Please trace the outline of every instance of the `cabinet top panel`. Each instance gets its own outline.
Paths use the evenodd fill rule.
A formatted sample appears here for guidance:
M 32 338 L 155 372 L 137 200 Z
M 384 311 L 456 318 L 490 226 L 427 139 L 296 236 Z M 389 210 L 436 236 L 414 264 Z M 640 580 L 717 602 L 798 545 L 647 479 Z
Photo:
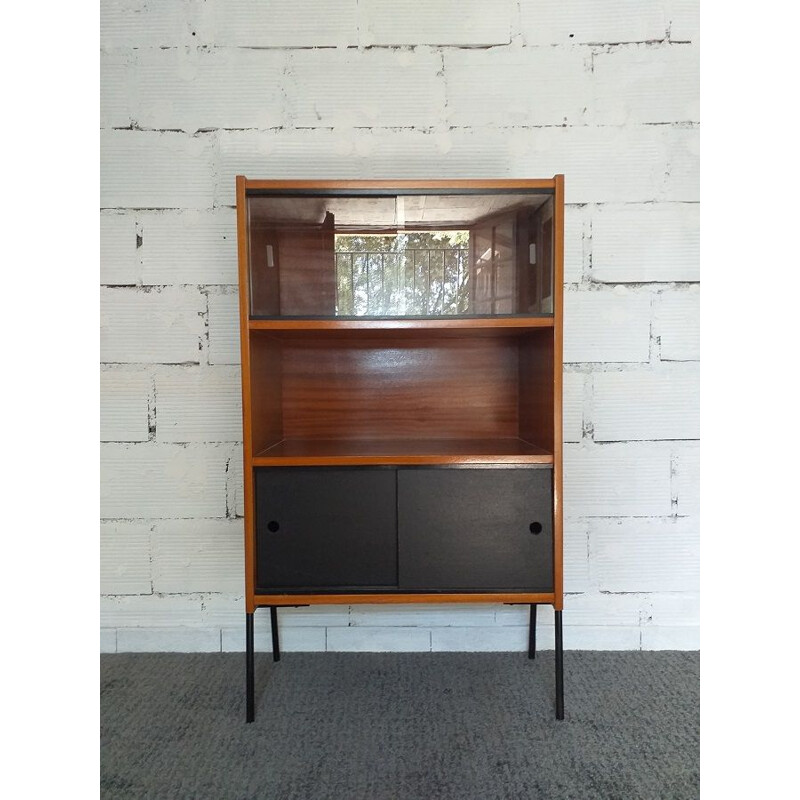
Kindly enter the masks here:
M 248 179 L 243 176 L 237 176 L 237 181 L 249 195 L 260 193 L 277 193 L 287 191 L 321 193 L 334 193 L 343 192 L 367 194 L 377 192 L 393 192 L 415 193 L 438 192 L 510 191 L 538 191 L 553 192 L 558 181 L 562 180 L 564 176 L 559 175 L 551 178 L 531 179 L 494 179 L 422 180 L 329 180 L 325 181 L 303 180 L 274 180 Z

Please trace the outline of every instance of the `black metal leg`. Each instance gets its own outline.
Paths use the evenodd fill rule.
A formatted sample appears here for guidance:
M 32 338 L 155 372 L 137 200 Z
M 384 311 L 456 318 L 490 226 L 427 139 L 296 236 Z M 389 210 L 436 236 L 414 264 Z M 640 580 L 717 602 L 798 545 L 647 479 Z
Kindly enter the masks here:
M 556 609 L 555 614 L 555 635 L 556 693 L 556 719 L 560 720 L 564 720 L 564 697 L 563 674 L 563 645 L 562 622 L 562 611 Z
M 254 721 L 254 613 L 246 613 L 246 722 L 250 723 Z
M 279 636 L 278 627 L 277 606 L 270 606 L 271 627 L 272 639 L 273 661 L 278 662 L 280 658 Z
M 536 651 L 536 628 L 537 606 L 536 604 L 530 604 L 529 641 L 528 655 L 529 659 L 535 659 Z

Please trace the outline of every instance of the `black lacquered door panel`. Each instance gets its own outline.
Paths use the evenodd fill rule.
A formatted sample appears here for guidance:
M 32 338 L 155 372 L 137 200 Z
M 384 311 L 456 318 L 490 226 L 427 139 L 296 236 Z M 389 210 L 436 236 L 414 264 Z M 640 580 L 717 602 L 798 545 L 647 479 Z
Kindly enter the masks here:
M 343 589 L 348 590 L 397 589 L 396 473 L 395 469 L 328 467 L 260 468 L 255 469 L 257 589 L 264 590 Z
M 398 522 L 400 591 L 506 591 L 553 592 L 552 473 L 550 469 L 511 468 L 507 469 L 419 469 L 398 469 Z

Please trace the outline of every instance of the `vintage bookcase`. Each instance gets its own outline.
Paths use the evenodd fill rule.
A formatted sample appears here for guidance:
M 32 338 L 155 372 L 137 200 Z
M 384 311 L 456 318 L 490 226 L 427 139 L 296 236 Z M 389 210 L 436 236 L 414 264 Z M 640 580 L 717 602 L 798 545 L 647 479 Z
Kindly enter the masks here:
M 563 176 L 533 180 L 371 181 L 305 181 L 237 179 L 237 203 L 244 453 L 247 721 L 255 718 L 253 613 L 260 607 L 270 607 L 274 660 L 280 659 L 277 608 L 318 604 L 393 603 L 509 603 L 530 605 L 529 658 L 535 657 L 536 605 L 549 603 L 555 610 L 555 717 L 563 720 L 562 563 L 562 374 Z

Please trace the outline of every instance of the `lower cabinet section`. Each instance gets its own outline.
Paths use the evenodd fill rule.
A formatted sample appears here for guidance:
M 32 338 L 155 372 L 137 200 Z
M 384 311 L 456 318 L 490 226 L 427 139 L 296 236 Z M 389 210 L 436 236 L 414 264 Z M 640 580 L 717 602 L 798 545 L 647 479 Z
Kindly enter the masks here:
M 547 592 L 553 591 L 553 530 L 552 469 L 537 467 L 484 468 L 410 467 L 284 467 L 255 469 L 257 591 L 436 592 L 504 591 Z

